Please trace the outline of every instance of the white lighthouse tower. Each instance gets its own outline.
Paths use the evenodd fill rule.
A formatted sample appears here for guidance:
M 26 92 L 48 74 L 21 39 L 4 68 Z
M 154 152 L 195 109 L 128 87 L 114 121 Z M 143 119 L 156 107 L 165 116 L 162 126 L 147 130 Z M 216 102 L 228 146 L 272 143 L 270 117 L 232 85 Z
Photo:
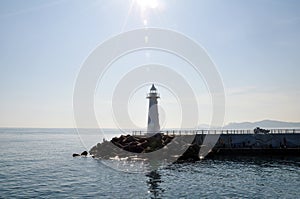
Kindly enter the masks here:
M 150 134 L 154 134 L 160 132 L 160 128 L 159 121 L 158 112 L 157 99 L 160 98 L 158 92 L 157 94 L 157 90 L 154 85 L 153 83 L 152 86 L 150 90 L 150 93 L 148 93 L 147 98 L 149 99 L 149 103 L 148 120 L 147 133 Z

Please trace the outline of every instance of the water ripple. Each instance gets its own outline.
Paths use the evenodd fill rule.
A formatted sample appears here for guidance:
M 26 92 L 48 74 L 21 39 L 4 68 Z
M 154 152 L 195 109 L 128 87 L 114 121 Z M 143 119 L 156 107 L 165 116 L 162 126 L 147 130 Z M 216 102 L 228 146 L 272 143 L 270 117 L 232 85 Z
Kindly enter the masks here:
M 0 196 L 4 198 L 32 198 L 36 197 L 49 198 L 171 198 L 297 198 L 299 194 L 300 181 L 299 160 L 249 159 L 237 158 L 233 159 L 205 160 L 196 163 L 174 164 L 147 174 L 138 173 L 134 174 L 117 171 L 108 167 L 99 160 L 95 160 L 91 158 L 72 158 L 71 153 L 85 150 L 80 144 L 76 134 L 54 131 L 52 134 L 48 128 L 47 133 L 31 132 L 22 133 L 19 129 L 15 135 L 12 130 L 8 133 L 0 133 L 0 149 L 1 153 L 0 166 Z

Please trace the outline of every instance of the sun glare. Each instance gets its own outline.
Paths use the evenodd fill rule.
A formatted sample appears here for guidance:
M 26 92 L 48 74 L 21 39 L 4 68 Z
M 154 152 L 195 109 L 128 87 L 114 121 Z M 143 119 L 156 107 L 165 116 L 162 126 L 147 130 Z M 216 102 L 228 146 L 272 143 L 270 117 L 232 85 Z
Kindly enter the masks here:
M 149 8 L 154 9 L 158 7 L 158 1 L 156 0 L 135 0 L 136 4 L 143 10 L 147 9 Z
M 152 12 L 153 10 L 155 14 L 156 12 L 161 10 L 161 2 L 160 2 L 157 0 L 132 0 L 132 4 L 131 5 L 137 9 L 140 13 L 141 21 L 144 26 L 147 27 L 148 25 L 149 19 Z

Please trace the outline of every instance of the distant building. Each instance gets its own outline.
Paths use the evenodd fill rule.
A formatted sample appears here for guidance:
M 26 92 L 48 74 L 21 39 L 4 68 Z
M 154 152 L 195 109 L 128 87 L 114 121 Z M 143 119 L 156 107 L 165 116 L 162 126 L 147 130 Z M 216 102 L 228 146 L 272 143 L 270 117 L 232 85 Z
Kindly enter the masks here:
M 158 113 L 158 105 L 157 107 L 158 102 L 157 99 L 160 98 L 158 92 L 157 94 L 157 90 L 154 85 L 153 83 L 152 86 L 150 90 L 150 93 L 148 93 L 147 97 L 149 100 L 148 120 L 147 131 L 148 134 L 154 134 L 160 132 L 159 118 Z

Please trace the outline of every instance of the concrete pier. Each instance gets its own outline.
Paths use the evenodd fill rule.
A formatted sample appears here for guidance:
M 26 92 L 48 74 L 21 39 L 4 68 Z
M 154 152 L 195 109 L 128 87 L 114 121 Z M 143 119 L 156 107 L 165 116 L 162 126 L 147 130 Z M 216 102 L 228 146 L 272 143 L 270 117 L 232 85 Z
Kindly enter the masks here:
M 203 148 L 203 142 L 206 136 L 215 135 L 219 135 L 218 141 L 212 144 L 214 146 L 208 156 L 216 156 L 214 155 L 225 156 L 231 155 L 238 156 L 293 156 L 300 157 L 300 129 L 270 129 L 268 133 L 258 133 L 253 130 L 173 130 L 161 131 L 161 133 L 169 135 L 182 136 L 194 136 L 194 141 L 192 141 Z M 138 135 L 142 135 L 146 132 L 138 131 L 134 131 L 133 134 L 137 136 Z M 206 144 L 210 144 L 206 142 Z

